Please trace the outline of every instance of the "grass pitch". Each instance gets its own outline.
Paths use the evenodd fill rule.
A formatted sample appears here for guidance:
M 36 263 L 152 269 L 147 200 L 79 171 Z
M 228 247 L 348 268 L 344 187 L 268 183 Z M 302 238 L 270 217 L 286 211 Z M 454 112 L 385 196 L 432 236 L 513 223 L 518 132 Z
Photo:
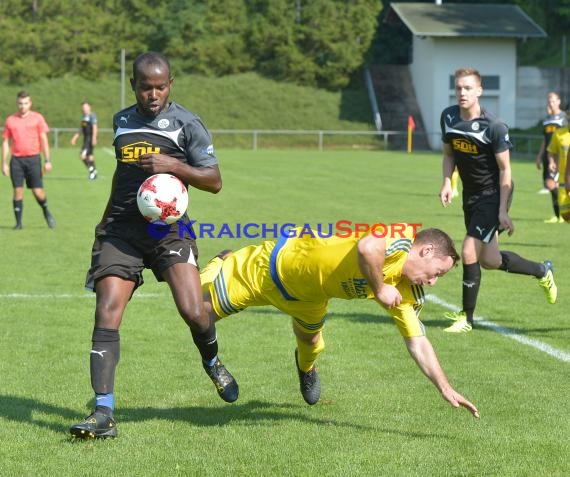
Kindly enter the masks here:
M 71 441 L 67 427 L 88 414 L 93 404 L 89 378 L 89 350 L 94 308 L 94 297 L 82 289 L 94 230 L 107 200 L 114 163 L 113 157 L 98 147 L 99 180 L 89 183 L 76 149 L 54 150 L 54 170 L 44 181 L 50 206 L 59 224 L 50 231 L 29 191 L 25 194 L 23 231 L 14 232 L 9 179 L 1 178 L 0 213 L 1 313 L 0 383 L 0 474 L 10 476 L 61 475 L 237 475 L 504 476 L 569 475 L 570 421 L 566 410 L 570 387 L 570 324 L 567 314 L 570 277 L 569 225 L 543 225 L 551 211 L 548 196 L 537 195 L 541 178 L 532 163 L 514 162 L 515 198 L 511 212 L 516 228 L 514 236 L 502 238 L 503 247 L 535 260 L 553 259 L 559 290 L 559 303 L 550 307 L 533 278 L 484 271 L 477 314 L 501 329 L 482 328 L 461 336 L 444 334 L 442 312 L 461 303 L 461 267 L 452 271 L 435 286 L 421 316 L 451 384 L 480 408 L 481 420 L 476 422 L 465 409 L 452 409 L 412 362 L 390 317 L 371 301 L 332 301 L 325 336 L 327 348 L 319 360 L 323 399 L 309 408 L 300 396 L 293 357 L 294 341 L 288 317 L 270 308 L 251 309 L 218 323 L 221 356 L 240 383 L 240 399 L 232 406 L 222 402 L 200 366 L 198 354 L 165 286 L 157 283 L 150 272 L 128 307 L 121 327 L 122 351 L 115 384 L 119 439 L 102 441 Z M 224 185 L 218 196 L 191 190 L 189 211 L 193 219 L 219 227 L 241 223 L 335 223 L 338 219 L 354 222 L 418 222 L 447 230 L 460 246 L 463 230 L 460 200 L 444 210 L 439 204 L 440 156 L 373 152 L 231 151 L 219 151 Z M 201 264 L 220 250 L 260 242 L 257 237 L 199 239 Z

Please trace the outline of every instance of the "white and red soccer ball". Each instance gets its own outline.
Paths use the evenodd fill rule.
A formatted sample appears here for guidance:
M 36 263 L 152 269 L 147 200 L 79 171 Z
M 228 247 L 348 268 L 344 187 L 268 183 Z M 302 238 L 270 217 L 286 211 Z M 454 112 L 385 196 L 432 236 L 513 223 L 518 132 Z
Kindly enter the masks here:
M 171 224 L 182 218 L 187 209 L 188 203 L 188 194 L 187 187 L 176 177 L 170 174 L 161 173 L 150 176 L 140 185 L 137 195 L 137 204 L 140 212 L 147 221 L 151 222 L 159 220 Z

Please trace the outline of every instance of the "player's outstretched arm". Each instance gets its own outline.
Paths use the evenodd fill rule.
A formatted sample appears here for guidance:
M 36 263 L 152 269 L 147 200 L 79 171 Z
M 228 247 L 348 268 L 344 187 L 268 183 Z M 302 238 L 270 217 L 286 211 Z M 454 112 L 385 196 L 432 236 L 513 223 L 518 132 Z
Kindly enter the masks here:
M 469 410 L 475 418 L 479 418 L 479 413 L 475 405 L 454 390 L 450 384 L 440 364 L 433 348 L 429 340 L 425 336 L 417 337 L 405 338 L 407 348 L 410 354 L 421 370 L 432 382 L 440 392 L 443 398 L 447 401 L 454 407 L 464 407 Z

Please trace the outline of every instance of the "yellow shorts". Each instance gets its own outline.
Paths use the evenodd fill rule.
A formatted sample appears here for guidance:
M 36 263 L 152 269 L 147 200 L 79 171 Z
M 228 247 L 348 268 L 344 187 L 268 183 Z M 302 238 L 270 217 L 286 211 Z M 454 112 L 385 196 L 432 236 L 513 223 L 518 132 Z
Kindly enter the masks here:
M 269 241 L 257 246 L 251 246 L 243 248 L 235 252 L 224 260 L 217 258 L 212 259 L 201 272 L 200 276 L 203 292 L 209 292 L 214 311 L 221 318 L 237 313 L 249 307 L 270 305 L 291 316 L 302 331 L 313 334 L 323 329 L 328 304 L 328 300 L 314 302 L 291 299 L 287 299 L 272 278 L 270 268 L 270 259 L 275 243 Z

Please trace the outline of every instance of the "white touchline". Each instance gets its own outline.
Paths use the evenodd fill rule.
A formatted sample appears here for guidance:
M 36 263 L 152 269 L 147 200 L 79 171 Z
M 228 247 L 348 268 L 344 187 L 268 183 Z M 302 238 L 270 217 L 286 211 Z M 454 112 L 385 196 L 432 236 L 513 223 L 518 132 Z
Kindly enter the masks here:
M 561 361 L 570 363 L 570 353 L 557 349 L 549 345 L 534 339 L 523 336 L 518 334 L 512 330 L 505 328 L 476 315 L 475 318 L 476 325 L 481 327 L 490 329 L 500 334 L 508 337 L 520 343 L 527 345 L 545 353 Z M 460 311 L 460 308 L 441 299 L 435 295 L 429 294 L 425 296 L 425 299 L 452 311 Z
M 114 157 L 115 155 L 115 154 L 114 150 L 111 149 L 107 147 L 104 147 L 103 150 L 108 154 Z

